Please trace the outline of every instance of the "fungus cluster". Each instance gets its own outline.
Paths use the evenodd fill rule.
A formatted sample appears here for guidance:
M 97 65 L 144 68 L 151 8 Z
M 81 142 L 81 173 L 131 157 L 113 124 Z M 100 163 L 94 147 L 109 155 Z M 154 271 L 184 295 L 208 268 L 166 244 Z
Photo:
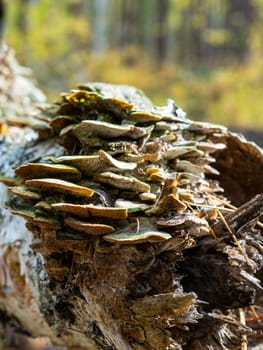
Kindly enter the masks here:
M 184 117 L 184 113 L 171 102 L 164 108 L 155 107 L 144 97 L 140 97 L 140 104 L 133 103 L 126 96 L 112 97 L 107 89 L 102 90 L 99 84 L 83 86 L 82 87 L 62 96 L 62 101 L 57 104 L 45 107 L 40 117 L 46 124 L 46 129 L 66 148 L 65 155 L 58 157 L 46 156 L 38 163 L 28 163 L 16 168 L 16 175 L 23 180 L 20 185 L 11 189 L 21 199 L 13 202 L 13 210 L 41 229 L 49 221 L 62 230 L 68 228 L 73 239 L 80 236 L 86 239 L 86 235 L 102 235 L 105 241 L 120 243 L 131 243 L 168 240 L 172 237 L 171 233 L 188 226 L 194 222 L 193 236 L 209 235 L 208 224 L 204 213 L 200 208 L 220 206 L 221 202 L 211 195 L 222 192 L 218 182 L 208 178 L 208 174 L 218 174 L 210 164 L 215 161 L 211 154 L 216 150 L 224 148 L 224 144 L 210 142 L 209 135 L 223 131 L 221 126 L 192 122 Z

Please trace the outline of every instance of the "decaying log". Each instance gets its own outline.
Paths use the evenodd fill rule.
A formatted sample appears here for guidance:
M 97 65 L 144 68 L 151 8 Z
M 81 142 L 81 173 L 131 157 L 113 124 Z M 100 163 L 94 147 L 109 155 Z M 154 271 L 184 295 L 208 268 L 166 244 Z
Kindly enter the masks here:
M 0 347 L 8 349 L 134 349 L 201 350 L 245 348 L 245 339 L 252 339 L 253 330 L 240 319 L 239 311 L 245 309 L 250 318 L 249 305 L 260 306 L 263 257 L 262 222 L 263 211 L 262 176 L 263 159 L 262 150 L 217 125 L 193 122 L 171 101 L 163 108 L 156 107 L 143 95 L 134 88 L 99 84 L 89 84 L 62 96 L 62 100 L 55 105 L 41 107 L 42 128 L 32 124 L 41 136 L 38 140 L 31 129 L 15 131 L 20 135 L 28 135 L 26 144 L 18 137 L 13 137 L 13 128 L 8 128 L 10 135 L 0 144 L 2 181 L 11 187 L 9 194 L 4 186 L 0 190 L 6 193 L 9 211 L 1 208 L 2 222 L 0 226 L 0 306 L 1 318 Z M 10 159 L 10 144 L 15 148 Z

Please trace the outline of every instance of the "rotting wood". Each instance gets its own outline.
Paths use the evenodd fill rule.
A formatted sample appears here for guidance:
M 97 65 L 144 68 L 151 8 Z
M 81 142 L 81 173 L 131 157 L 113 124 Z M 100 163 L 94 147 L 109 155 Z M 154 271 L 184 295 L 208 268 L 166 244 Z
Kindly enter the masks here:
M 230 154 L 241 147 L 245 158 L 247 150 L 250 163 L 253 155 L 262 162 L 259 150 L 243 143 L 220 126 L 190 121 L 171 103 L 162 109 L 157 108 L 133 88 L 98 84 L 91 84 L 64 95 L 60 104 L 43 107 L 42 112 L 49 113 L 50 123 L 46 137 L 41 130 L 41 141 L 34 144 L 24 163 L 34 163 L 36 153 L 38 164 L 61 163 L 70 156 L 70 165 L 76 167 L 81 175 L 71 180 L 78 189 L 92 189 L 92 196 L 73 195 L 70 191 L 49 191 L 45 186 L 33 187 L 46 180 L 34 179 L 27 175 L 25 183 L 20 179 L 23 191 L 14 189 L 9 205 L 17 213 L 27 212 L 27 227 L 35 236 L 31 246 L 41 253 L 34 253 L 23 239 L 25 232 L 16 238 L 22 241 L 22 249 L 27 255 L 20 254 L 15 271 L 11 262 L 6 263 L 6 253 L 1 254 L 4 260 L 2 293 L 0 298 L 3 315 L 2 328 L 8 329 L 10 322 L 14 322 L 13 334 L 26 333 L 37 338 L 45 334 L 54 348 L 61 346 L 67 349 L 133 349 L 137 350 L 148 349 L 235 349 L 244 345 L 244 337 L 250 339 L 251 331 L 238 316 L 238 311 L 258 300 L 260 284 L 255 275 L 262 265 L 262 227 L 258 224 L 262 218 L 262 194 L 257 195 L 236 210 L 222 190 L 221 176 L 207 171 L 205 157 L 210 165 L 213 160 L 210 153 L 215 153 L 216 165 L 222 168 L 222 153 L 226 156 L 229 146 L 225 140 L 232 140 Z M 55 203 L 65 203 L 75 208 L 96 208 L 99 213 L 101 207 L 115 208 L 121 203 L 126 213 L 118 220 L 109 216 L 89 215 L 77 219 L 66 211 L 58 210 Z M 9 296 L 4 292 L 7 285 L 13 286 L 10 294 L 24 305 L 26 295 L 32 304 L 37 306 L 45 327 L 37 327 L 37 323 L 31 325 L 27 308 L 11 308 Z M 80 128 L 71 128 L 70 123 L 81 125 L 88 118 L 93 121 L 99 117 L 103 131 L 89 135 L 72 132 Z M 104 159 L 103 167 L 84 172 L 78 165 L 80 154 Z M 126 117 L 135 128 L 113 128 L 115 148 L 104 133 L 112 124 L 119 125 Z M 51 122 L 67 107 L 72 112 L 67 125 Z M 87 232 L 91 227 L 116 229 L 114 233 L 102 232 L 100 236 L 81 232 L 84 227 Z M 40 206 L 38 196 L 25 197 L 24 191 L 34 191 L 42 197 Z M 151 106 L 146 118 L 141 111 L 144 100 L 144 106 Z M 32 283 L 31 269 L 37 272 L 38 283 Z M 172 149 L 180 148 L 180 153 L 173 151 L 174 159 L 167 150 L 168 145 Z M 14 243 L 7 240 L 11 252 L 18 251 Z M 99 181 L 106 173 L 111 174 L 111 181 Z M 40 151 L 44 141 L 50 151 L 47 156 L 46 150 Z M 13 166 L 2 150 L 3 160 Z M 58 139 L 64 147 L 63 154 L 57 144 Z M 65 184 L 60 172 L 58 184 Z M 6 237 L 5 230 L 1 225 L 1 237 Z M 16 159 L 16 167 L 22 164 Z M 241 193 L 242 200 L 248 196 Z M 202 146 L 196 151 L 199 141 Z M 134 112 L 141 118 L 134 118 Z

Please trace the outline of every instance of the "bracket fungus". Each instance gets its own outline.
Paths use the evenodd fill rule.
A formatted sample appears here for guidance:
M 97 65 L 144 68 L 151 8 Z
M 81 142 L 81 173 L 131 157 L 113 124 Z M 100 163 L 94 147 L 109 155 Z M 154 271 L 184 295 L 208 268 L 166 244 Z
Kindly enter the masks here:
M 63 290 L 63 306 L 57 302 L 54 308 L 46 311 L 48 322 L 58 333 L 66 327 L 64 339 L 68 339 L 75 332 L 81 335 L 69 348 L 90 349 L 178 350 L 237 349 L 243 344 L 242 335 L 249 334 L 249 329 L 238 320 L 238 309 L 254 303 L 260 284 L 255 275 L 262 267 L 262 224 L 257 224 L 263 217 L 262 194 L 257 197 L 257 211 L 245 210 L 254 204 L 247 195 L 242 207 L 236 211 L 221 183 L 221 169 L 225 169 L 222 159 L 227 153 L 227 142 L 234 142 L 226 128 L 213 124 L 191 121 L 171 100 L 162 108 L 154 106 L 149 99 L 133 87 L 94 83 L 89 83 L 62 95 L 60 101 L 53 105 L 45 105 L 40 108 L 39 119 L 44 118 L 50 130 L 46 135 L 48 142 L 62 145 L 64 151 L 57 154 L 43 152 L 37 161 L 29 160 L 15 170 L 20 182 L 11 189 L 10 210 L 26 219 L 28 227 L 38 240 L 37 246 L 46 261 L 46 268 L 54 287 L 55 301 Z M 260 159 L 259 169 L 263 168 L 262 150 L 251 147 Z M 63 311 L 71 315 L 69 328 L 63 317 Z M 223 183 L 228 182 L 228 175 L 223 174 Z M 262 184 L 258 183 L 258 191 L 263 192 Z
M 59 191 L 77 196 L 89 197 L 93 196 L 94 192 L 93 190 L 87 187 L 82 186 L 66 181 L 58 179 L 50 178 L 40 178 L 38 179 L 34 179 L 26 180 L 25 183 L 28 187 L 39 188 L 43 190 L 51 191 L 49 190 Z
M 28 163 L 20 166 L 14 171 L 16 175 L 24 180 L 28 180 L 34 178 L 45 178 L 47 177 L 60 178 L 60 176 L 65 180 L 79 180 L 81 177 L 81 173 L 76 168 L 65 165 L 55 164 L 46 164 L 32 163 Z

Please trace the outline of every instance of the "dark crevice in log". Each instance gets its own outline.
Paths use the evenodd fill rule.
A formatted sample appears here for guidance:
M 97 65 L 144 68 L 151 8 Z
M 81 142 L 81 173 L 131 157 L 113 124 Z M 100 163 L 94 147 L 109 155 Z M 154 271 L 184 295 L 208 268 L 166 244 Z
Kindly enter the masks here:
M 203 307 L 206 311 L 210 311 L 215 308 L 219 308 L 223 310 L 242 307 L 253 304 L 255 297 L 255 290 L 254 286 L 250 286 L 248 282 L 240 275 L 239 268 L 229 265 L 227 257 L 218 253 L 212 254 L 201 255 L 197 252 L 194 254 L 190 253 L 188 258 L 186 258 L 180 266 L 180 272 L 185 276 L 182 280 L 182 284 L 186 292 L 193 291 L 198 295 L 199 300 L 206 302 Z

